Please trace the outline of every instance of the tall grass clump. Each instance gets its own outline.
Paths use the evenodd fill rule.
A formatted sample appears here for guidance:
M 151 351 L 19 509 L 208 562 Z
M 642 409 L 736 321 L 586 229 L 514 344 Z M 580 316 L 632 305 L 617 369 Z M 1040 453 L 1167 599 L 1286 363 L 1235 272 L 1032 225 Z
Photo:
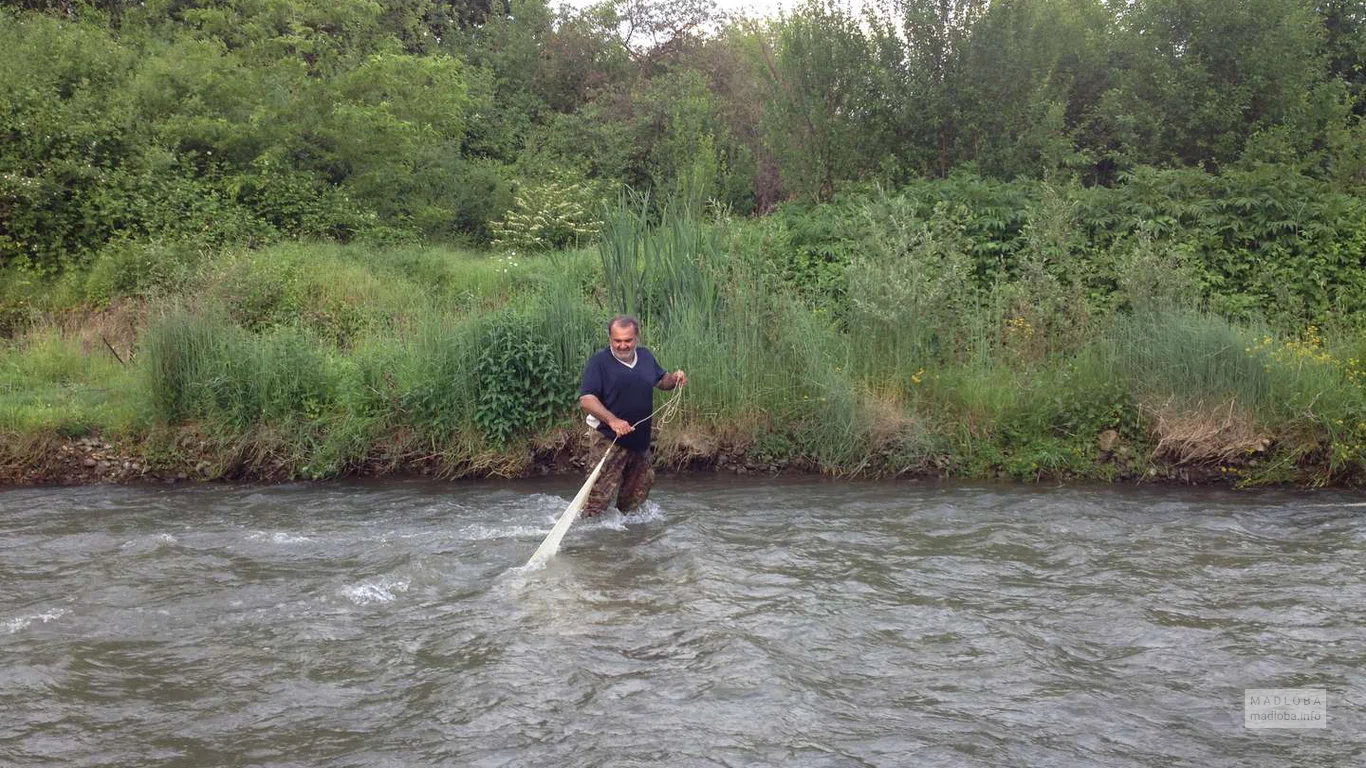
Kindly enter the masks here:
M 349 398 L 349 407 L 381 422 L 387 427 L 404 429 L 418 436 L 429 446 L 434 446 L 472 423 L 478 391 L 475 369 L 479 351 L 481 326 L 478 320 L 436 315 L 422 319 L 411 332 L 395 338 L 387 336 L 368 337 L 353 352 L 356 381 Z
M 142 339 L 141 368 L 146 376 L 150 402 L 157 417 L 165 423 L 179 423 L 202 412 L 204 406 L 203 393 L 208 381 L 228 353 L 230 328 L 222 319 L 178 310 L 150 325 Z
M 772 348 L 778 335 L 778 317 L 773 305 L 779 293 L 767 277 L 737 258 L 731 262 L 724 283 L 724 316 L 705 331 L 699 327 L 693 337 L 696 350 L 684 358 L 696 368 L 702 367 L 698 361 L 704 361 L 708 382 L 704 386 L 715 387 L 715 394 L 709 399 L 717 412 L 733 418 L 754 411 L 773 413 L 775 395 L 781 396 L 787 385 L 785 378 L 772 364 Z
M 608 306 L 622 313 L 636 315 L 645 321 L 647 286 L 646 255 L 648 247 L 650 208 L 646 196 L 625 192 L 614 206 L 609 206 L 604 209 L 602 236 L 598 245 L 602 266 Z
M 1336 345 L 1327 343 L 1317 327 L 1311 325 L 1301 333 L 1278 339 L 1266 333 L 1255 339 L 1244 351 L 1250 360 L 1261 367 L 1270 381 L 1270 393 L 1265 411 L 1282 424 L 1300 422 L 1329 435 L 1334 442 L 1366 444 L 1366 370 L 1361 359 L 1355 356 L 1356 345 L 1347 340 Z
M 778 333 L 775 296 L 762 281 L 751 275 L 742 260 L 730 259 L 714 265 L 718 270 L 719 300 L 711 308 L 702 302 L 677 310 L 668 326 L 656 332 L 648 325 L 644 330 L 644 341 L 656 351 L 662 364 L 671 369 L 684 368 L 691 379 L 684 397 L 684 408 L 692 421 L 721 426 L 744 433 L 775 420 L 776 406 L 785 401 L 792 378 L 774 364 L 774 345 Z
M 1137 389 L 1150 399 L 1173 398 L 1181 402 L 1236 400 L 1245 407 L 1267 412 L 1276 408 L 1274 374 L 1247 352 L 1255 336 L 1245 327 L 1204 312 L 1172 310 L 1168 311 L 1143 311 L 1115 317 L 1105 338 L 1105 357 L 1114 376 L 1134 382 Z
M 145 336 L 142 357 L 152 403 L 158 418 L 170 424 L 195 419 L 221 425 L 243 433 L 262 425 L 315 420 L 330 408 L 337 397 L 333 362 L 316 341 L 296 328 L 278 327 L 259 334 L 250 333 L 217 316 L 178 311 L 151 325 Z
M 571 259 L 561 256 L 552 260 L 558 274 L 564 276 L 561 281 L 547 285 L 536 298 L 530 309 L 534 333 L 550 347 L 557 365 L 567 371 L 581 371 L 586 360 L 595 349 L 605 345 L 606 332 L 603 314 L 588 303 L 584 292 L 592 288 L 575 281 L 574 276 L 577 268 Z
M 1366 372 L 1357 358 L 1335 353 L 1313 326 L 1298 334 L 1279 336 L 1263 326 L 1238 323 L 1211 314 L 1194 311 L 1139 312 L 1116 318 L 1107 337 L 1095 347 L 1115 381 L 1128 381 L 1142 404 L 1154 453 L 1179 463 L 1252 463 L 1238 474 L 1245 483 L 1304 481 L 1304 461 L 1317 476 L 1309 481 L 1316 483 L 1360 473 L 1366 460 Z M 1088 391 L 1099 391 L 1104 384 L 1097 382 Z
M 652 210 L 647 195 L 630 192 L 623 194 L 616 205 L 606 209 L 599 248 L 608 303 L 617 311 L 638 316 L 642 322 L 665 331 L 675 317 L 690 313 L 693 318 L 714 318 L 720 296 L 716 275 L 722 257 L 720 236 L 702 220 L 698 210 L 677 199 L 665 204 L 657 222 L 652 220 Z
M 869 415 L 861 406 L 847 367 L 850 356 L 848 341 L 835 331 L 827 319 L 808 311 L 792 298 L 783 296 L 775 307 L 775 344 L 768 358 L 773 366 L 775 384 L 781 381 L 786 385 L 773 388 L 770 406 L 781 423 L 792 425 L 793 436 L 802 447 L 802 452 L 825 470 L 849 472 L 857 468 L 871 454 L 866 438 L 870 424 L 863 417 Z
M 212 389 L 221 413 L 233 424 L 243 429 L 262 424 L 318 420 L 330 410 L 336 399 L 337 383 L 333 358 L 317 339 L 296 327 L 282 326 L 255 337 L 237 336 L 238 364 L 222 367 Z
M 484 440 L 499 446 L 534 429 L 547 426 L 572 408 L 583 355 L 574 355 L 571 367 L 561 364 L 554 348 L 574 348 L 587 336 L 586 322 L 553 335 L 546 332 L 547 319 L 525 309 L 509 306 L 497 312 L 469 318 L 435 317 L 422 322 L 413 333 L 397 339 L 370 339 L 356 350 L 356 381 L 349 394 L 348 405 L 393 428 L 401 429 L 433 450 L 462 433 L 478 432 Z
M 644 196 L 628 196 L 606 214 L 600 247 L 606 291 L 612 310 L 636 314 L 642 319 L 645 341 L 655 347 L 666 366 L 687 368 L 692 380 L 686 400 L 690 419 L 706 421 L 770 440 L 827 471 L 853 471 L 868 461 L 870 424 L 853 382 L 848 345 L 830 315 L 812 311 L 786 289 L 779 289 L 755 260 L 726 254 L 724 233 L 703 221 L 695 209 L 677 201 L 664 205 L 655 220 Z
M 850 340 L 858 352 L 849 359 L 862 377 L 903 395 L 918 370 L 960 360 L 970 349 L 976 336 L 973 324 L 983 305 L 974 279 L 972 259 L 964 247 L 962 224 L 946 206 L 937 206 L 932 220 L 915 219 L 909 202 L 903 197 L 882 196 L 864 206 L 868 237 L 866 248 L 848 265 L 849 297 L 846 326 Z
M 599 249 L 609 314 L 620 312 L 637 315 L 643 324 L 643 341 L 657 351 L 664 366 L 689 370 L 691 382 L 686 398 L 686 410 L 714 421 L 737 418 L 748 426 L 763 415 L 762 391 L 778 377 L 764 366 L 769 361 L 767 324 L 772 321 L 769 298 L 750 280 L 736 278 L 742 265 L 725 253 L 723 232 L 703 219 L 700 205 L 681 196 L 665 203 L 656 215 L 646 196 L 628 192 L 606 211 Z

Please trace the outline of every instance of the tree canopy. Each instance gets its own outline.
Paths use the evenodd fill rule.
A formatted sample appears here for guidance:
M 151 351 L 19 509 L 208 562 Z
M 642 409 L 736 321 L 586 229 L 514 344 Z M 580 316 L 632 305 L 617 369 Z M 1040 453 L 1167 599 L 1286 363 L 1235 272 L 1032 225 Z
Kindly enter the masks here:
M 1366 0 L 1132 0 L 890 0 L 857 13 L 831 0 L 813 0 L 773 19 L 728 18 L 704 0 L 604 0 L 579 11 L 538 0 L 23 0 L 0 12 L 0 262 L 56 271 L 120 237 L 192 237 L 209 244 L 305 236 L 488 242 L 532 201 L 589 208 L 623 187 L 695 195 L 742 213 L 764 212 L 782 199 L 828 199 L 850 184 L 896 185 L 964 172 L 1005 180 L 1067 177 L 1104 187 L 1146 168 L 1195 168 L 1214 175 L 1275 163 L 1347 191 L 1366 183 Z

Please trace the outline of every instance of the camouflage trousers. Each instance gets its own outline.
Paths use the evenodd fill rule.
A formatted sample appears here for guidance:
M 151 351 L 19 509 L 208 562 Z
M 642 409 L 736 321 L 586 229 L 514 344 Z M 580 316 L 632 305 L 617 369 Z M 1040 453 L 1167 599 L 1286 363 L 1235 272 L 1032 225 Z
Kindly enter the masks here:
M 612 453 L 607 459 L 585 503 L 581 517 L 592 517 L 604 512 L 615 496 L 617 508 L 626 514 L 640 507 L 646 500 L 655 478 L 655 473 L 649 452 L 641 453 L 618 446 L 613 447 L 612 442 L 595 430 L 589 430 L 588 438 L 591 446 L 588 459 L 589 470 L 595 467 L 607 449 L 612 447 Z

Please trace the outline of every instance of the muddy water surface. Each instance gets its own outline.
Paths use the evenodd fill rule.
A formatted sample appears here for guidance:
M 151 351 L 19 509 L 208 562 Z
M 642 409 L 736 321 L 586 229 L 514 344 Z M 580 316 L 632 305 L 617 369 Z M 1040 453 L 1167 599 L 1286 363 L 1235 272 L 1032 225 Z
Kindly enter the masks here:
M 1100 488 L 1086 489 L 663 478 L 647 510 L 577 524 L 547 569 L 519 570 L 575 491 L 573 479 L 507 483 L 386 483 L 253 487 L 24 489 L 0 492 L 0 762 L 9 766 L 417 766 L 561 766 L 1359 765 L 1365 763 L 1366 509 L 1358 495 Z M 1242 723 L 1245 688 L 1327 688 L 1328 727 L 1317 730 L 1247 730 Z

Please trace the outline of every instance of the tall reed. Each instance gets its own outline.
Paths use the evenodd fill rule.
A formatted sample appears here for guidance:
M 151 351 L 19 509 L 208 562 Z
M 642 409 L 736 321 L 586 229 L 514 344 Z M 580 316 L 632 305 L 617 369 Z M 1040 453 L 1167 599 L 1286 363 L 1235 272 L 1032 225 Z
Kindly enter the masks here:
M 1162 398 L 1171 397 L 1184 401 L 1233 399 L 1252 409 L 1275 409 L 1274 373 L 1247 351 L 1255 338 L 1251 329 L 1208 314 L 1187 310 L 1145 311 L 1115 317 L 1100 344 L 1114 376 L 1132 382 L 1136 389 L 1152 397 Z
M 628 192 L 605 214 L 603 232 L 599 247 L 608 299 L 615 311 L 637 315 L 641 320 L 659 328 L 666 328 L 675 317 L 691 313 L 693 318 L 712 319 L 717 311 L 719 292 L 716 276 L 722 256 L 719 236 L 703 222 L 698 210 L 679 199 L 665 203 L 657 222 L 652 221 L 652 210 L 647 195 Z

